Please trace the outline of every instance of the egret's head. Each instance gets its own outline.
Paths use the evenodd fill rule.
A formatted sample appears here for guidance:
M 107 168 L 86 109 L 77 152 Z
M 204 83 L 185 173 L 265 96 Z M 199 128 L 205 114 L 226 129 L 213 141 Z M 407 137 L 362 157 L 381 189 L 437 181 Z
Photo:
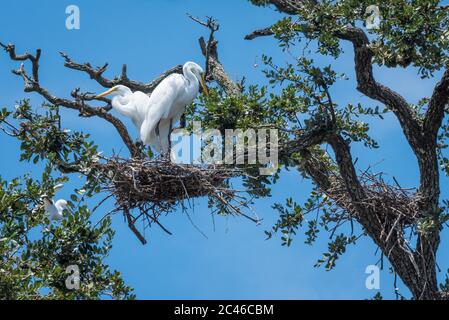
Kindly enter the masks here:
M 99 98 L 104 97 L 109 95 L 116 96 L 123 96 L 127 94 L 131 93 L 131 90 L 127 87 L 123 85 L 116 85 L 110 89 L 96 96 L 96 98 Z
M 208 94 L 208 89 L 206 85 L 205 77 L 205 73 L 202 67 L 197 64 L 198 63 L 192 62 L 187 62 L 186 64 L 185 62 L 184 68 L 186 68 L 190 70 L 197 78 L 202 88 L 203 92 L 207 97 Z

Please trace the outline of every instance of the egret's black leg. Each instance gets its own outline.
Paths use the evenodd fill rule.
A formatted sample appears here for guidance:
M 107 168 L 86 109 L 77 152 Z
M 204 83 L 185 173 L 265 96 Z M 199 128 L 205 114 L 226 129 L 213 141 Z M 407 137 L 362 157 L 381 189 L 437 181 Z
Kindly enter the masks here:
M 180 128 L 185 128 L 186 126 L 186 118 L 185 114 L 182 114 L 181 118 L 180 119 Z
M 155 129 L 155 132 L 158 139 L 159 143 L 161 147 L 162 150 L 162 146 L 162 144 L 159 130 L 160 120 L 159 121 Z M 163 150 L 160 151 L 162 151 L 161 154 L 162 157 L 163 155 Z
M 169 148 L 168 149 L 168 153 L 170 156 L 171 150 L 171 135 L 173 128 L 172 129 L 173 123 L 171 118 L 170 120 L 169 129 L 168 144 Z

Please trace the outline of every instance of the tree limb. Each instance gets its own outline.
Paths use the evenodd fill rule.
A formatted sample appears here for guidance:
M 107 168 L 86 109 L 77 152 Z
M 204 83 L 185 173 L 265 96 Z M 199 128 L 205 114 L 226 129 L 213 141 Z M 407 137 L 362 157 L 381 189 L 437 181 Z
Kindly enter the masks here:
M 25 70 L 24 64 L 22 63 L 19 69 L 11 71 L 16 75 L 22 77 L 24 84 L 24 92 L 35 92 L 39 94 L 49 102 L 55 105 L 77 110 L 83 115 L 95 115 L 111 123 L 116 129 L 133 157 L 137 157 L 140 156 L 140 152 L 133 142 L 124 124 L 118 119 L 107 112 L 109 110 L 109 106 L 103 107 L 93 107 L 86 104 L 83 100 L 73 101 L 52 95 L 48 90 L 41 86 L 38 80 L 39 72 L 39 61 L 41 54 L 41 50 L 38 48 L 36 55 L 33 55 L 28 53 L 21 55 L 16 55 L 15 50 L 15 46 L 11 44 L 5 46 L 2 43 L 1 46 L 8 52 L 11 59 L 15 61 L 24 61 L 29 60 L 32 65 L 33 75 L 29 76 Z
M 23 61 L 30 60 L 32 63 L 32 74 L 35 81 L 39 81 L 39 76 L 38 72 L 39 66 L 39 61 L 41 54 L 41 49 L 37 49 L 35 55 L 33 55 L 29 53 L 25 53 L 21 55 L 17 55 L 15 50 L 15 46 L 14 44 L 10 44 L 4 45 L 4 44 L 0 42 L 0 46 L 7 52 L 8 52 L 11 59 L 11 60 L 18 61 Z
M 352 163 L 349 147 L 340 136 L 332 133 L 325 138 L 334 151 L 341 176 L 344 181 L 347 190 L 351 195 L 353 204 L 358 207 L 356 211 L 360 223 L 388 258 L 396 271 L 412 292 L 415 298 L 434 299 L 439 295 L 436 274 L 436 253 L 439 243 L 439 232 L 438 209 L 440 189 L 438 161 L 436 153 L 436 138 L 444 117 L 444 113 L 449 99 L 449 69 L 445 72 L 443 77 L 434 90 L 423 124 L 415 117 L 409 104 L 400 94 L 377 82 L 374 76 L 372 63 L 374 54 L 370 47 L 370 42 L 365 32 L 360 28 L 349 26 L 342 26 L 339 30 L 334 32 L 334 36 L 339 39 L 351 42 L 354 48 L 357 89 L 367 96 L 382 103 L 390 109 L 398 119 L 405 136 L 414 153 L 417 158 L 420 172 L 419 202 L 417 215 L 428 217 L 435 223 L 434 227 L 426 233 L 418 232 L 418 239 L 415 251 L 410 249 L 406 244 L 402 230 L 395 231 L 394 236 L 390 230 L 387 240 L 383 239 L 381 233 L 387 212 L 378 211 L 368 203 L 360 204 L 359 200 L 364 198 L 363 189 L 360 185 Z M 307 0 L 268 0 L 259 2 L 260 5 L 272 4 L 280 11 L 290 15 L 295 15 Z M 317 172 L 317 167 L 323 168 L 312 162 L 305 168 L 312 172 L 314 181 L 325 187 L 331 185 L 331 177 L 328 172 Z M 252 39 L 258 36 L 270 35 L 270 27 L 252 33 L 245 38 Z M 303 30 L 318 32 L 320 27 L 315 25 L 307 25 Z M 409 65 L 405 61 L 402 65 Z
M 317 0 L 269 0 L 267 1 L 263 1 L 262 3 L 263 5 L 270 4 L 274 5 L 279 12 L 287 13 L 288 14 L 293 15 L 297 13 L 303 5 L 303 2 L 312 2 L 316 4 Z
M 126 65 L 123 65 L 121 75 L 111 80 L 104 77 L 103 74 L 107 69 L 108 65 L 107 63 L 101 67 L 94 68 L 88 63 L 81 64 L 73 61 L 67 54 L 60 52 L 65 61 L 64 66 L 71 69 L 76 70 L 87 73 L 90 77 L 92 79 L 98 82 L 102 87 L 110 88 L 119 84 L 124 85 L 128 87 L 134 91 L 141 91 L 150 94 L 158 84 L 169 75 L 175 73 L 182 73 L 182 65 L 176 66 L 168 70 L 152 81 L 148 83 L 142 83 L 134 80 L 130 80 L 127 76 L 127 69 Z
M 218 56 L 218 48 L 217 50 L 218 41 L 215 39 L 214 34 L 219 28 L 219 24 L 214 20 L 210 17 L 205 21 L 196 18 L 189 15 L 190 18 L 201 25 L 206 27 L 210 30 L 210 34 L 207 44 L 203 36 L 199 39 L 199 43 L 202 53 L 206 59 L 206 79 L 216 81 L 225 91 L 229 95 L 239 95 L 241 91 L 238 85 L 233 81 L 231 79 L 224 69 L 223 65 L 220 62 Z
M 341 39 L 352 42 L 355 53 L 355 64 L 357 83 L 357 89 L 364 94 L 373 99 L 383 103 L 396 115 L 407 139 L 412 148 L 417 152 L 422 147 L 421 130 L 419 123 L 414 117 L 408 103 L 401 95 L 387 87 L 377 82 L 374 77 L 372 63 L 373 53 L 368 46 L 370 43 L 368 37 L 362 29 L 354 27 L 347 27 L 336 35 Z
M 439 82 L 435 87 L 431 98 L 429 102 L 428 109 L 425 116 L 424 123 L 424 132 L 426 136 L 432 144 L 436 143 L 437 135 L 443 121 L 445 113 L 445 109 L 449 102 L 449 69 L 446 70 L 442 78 Z
M 249 34 L 244 37 L 245 40 L 252 40 L 259 37 L 275 35 L 274 34 L 273 30 L 272 32 L 272 27 L 266 27 L 268 28 L 260 29 L 256 30 Z

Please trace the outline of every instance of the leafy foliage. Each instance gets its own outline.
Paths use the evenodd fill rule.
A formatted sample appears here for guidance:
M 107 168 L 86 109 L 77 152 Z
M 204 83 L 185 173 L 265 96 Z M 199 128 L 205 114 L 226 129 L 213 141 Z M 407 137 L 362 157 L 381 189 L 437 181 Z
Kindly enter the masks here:
M 119 272 L 111 270 L 104 261 L 111 249 L 114 232 L 111 228 L 111 219 L 107 216 L 96 225 L 92 225 L 92 213 L 83 202 L 95 193 L 95 184 L 88 184 L 88 189 L 75 190 L 69 202 L 69 210 L 65 210 L 63 220 L 59 223 L 52 222 L 46 214 L 42 202 L 43 198 L 53 199 L 55 185 L 68 182 L 69 176 L 54 173 L 76 167 L 89 175 L 98 154 L 93 143 L 87 140 L 88 136 L 80 133 L 74 133 L 61 129 L 57 108 L 50 106 L 45 116 L 32 112 L 28 101 L 22 101 L 13 113 L 3 109 L 0 113 L 0 120 L 5 126 L 3 130 L 21 141 L 21 160 L 37 164 L 41 159 L 46 161 L 41 179 L 37 180 L 28 175 L 8 181 L 0 178 L 0 299 L 96 299 L 108 296 L 117 299 L 133 298 L 132 289 L 125 284 Z M 79 288 L 70 289 L 65 283 L 72 274 L 68 270 L 68 266 L 75 266 L 79 271 Z
M 297 18 L 288 17 L 281 20 L 272 27 L 276 37 L 280 42 L 280 46 L 285 49 L 304 39 L 317 41 L 319 53 L 338 57 L 342 51 L 337 35 L 344 31 L 347 26 L 356 26 L 367 23 L 367 8 L 372 5 L 378 5 L 380 14 L 380 24 L 378 28 L 372 28 L 368 30 L 372 37 L 372 48 L 375 53 L 376 63 L 390 67 L 413 65 L 419 68 L 423 77 L 428 77 L 447 63 L 447 57 L 449 46 L 449 36 L 448 32 L 449 16 L 448 10 L 439 6 L 439 0 L 415 0 L 411 1 L 403 0 L 382 1 L 364 0 L 347 0 L 333 1 L 328 0 L 315 3 L 311 1 L 303 1 L 298 9 Z M 264 6 L 270 3 L 264 0 L 250 0 L 254 5 Z

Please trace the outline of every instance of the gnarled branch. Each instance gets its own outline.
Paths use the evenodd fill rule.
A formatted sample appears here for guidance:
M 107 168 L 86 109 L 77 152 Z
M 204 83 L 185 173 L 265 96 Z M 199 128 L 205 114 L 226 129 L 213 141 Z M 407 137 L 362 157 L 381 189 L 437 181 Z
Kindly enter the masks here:
M 90 63 L 83 63 L 83 64 L 75 62 L 66 54 L 62 52 L 59 52 L 65 61 L 64 66 L 71 69 L 76 70 L 87 73 L 91 79 L 96 80 L 102 87 L 110 88 L 119 84 L 124 85 L 128 87 L 134 91 L 141 91 L 150 94 L 159 83 L 169 75 L 175 73 L 182 73 L 182 65 L 176 66 L 168 70 L 163 73 L 158 77 L 152 81 L 148 83 L 142 83 L 134 80 L 130 80 L 127 75 L 127 66 L 125 65 L 122 66 L 122 72 L 120 76 L 116 77 L 112 80 L 104 77 L 103 74 L 107 69 L 108 65 L 107 63 L 101 67 L 94 68 Z
M 202 53 L 206 59 L 206 79 L 216 81 L 225 91 L 229 95 L 239 95 L 241 91 L 238 85 L 233 81 L 231 79 L 224 69 L 223 65 L 220 62 L 218 56 L 218 48 L 217 50 L 218 41 L 215 39 L 214 34 L 219 28 L 219 24 L 215 20 L 210 17 L 205 22 L 196 17 L 189 16 L 192 20 L 206 27 L 210 30 L 210 32 L 207 44 L 203 36 L 199 39 L 199 43 Z
M 2 47 L 8 52 L 11 59 L 15 61 L 24 61 L 28 60 L 31 62 L 33 71 L 32 76 L 29 76 L 26 71 L 23 62 L 19 69 L 11 71 L 16 75 L 22 77 L 25 86 L 24 89 L 25 92 L 35 92 L 39 94 L 52 104 L 65 107 L 71 109 L 78 110 L 82 116 L 97 116 L 109 122 L 114 126 L 133 157 L 139 157 L 140 153 L 139 150 L 133 142 L 124 124 L 117 118 L 111 115 L 108 111 L 110 109 L 109 104 L 104 107 L 94 107 L 87 104 L 81 99 L 74 101 L 54 96 L 46 89 L 40 85 L 39 78 L 39 60 L 41 56 L 41 50 L 37 49 L 36 56 L 28 53 L 21 55 L 16 55 L 15 51 L 15 47 L 13 44 L 5 45 L 1 44 Z M 76 96 L 76 90 L 71 94 Z
M 437 143 L 435 141 L 445 115 L 445 109 L 449 102 L 449 68 L 444 73 L 442 78 L 436 86 L 433 93 L 429 103 L 424 122 L 424 132 L 432 144 Z

